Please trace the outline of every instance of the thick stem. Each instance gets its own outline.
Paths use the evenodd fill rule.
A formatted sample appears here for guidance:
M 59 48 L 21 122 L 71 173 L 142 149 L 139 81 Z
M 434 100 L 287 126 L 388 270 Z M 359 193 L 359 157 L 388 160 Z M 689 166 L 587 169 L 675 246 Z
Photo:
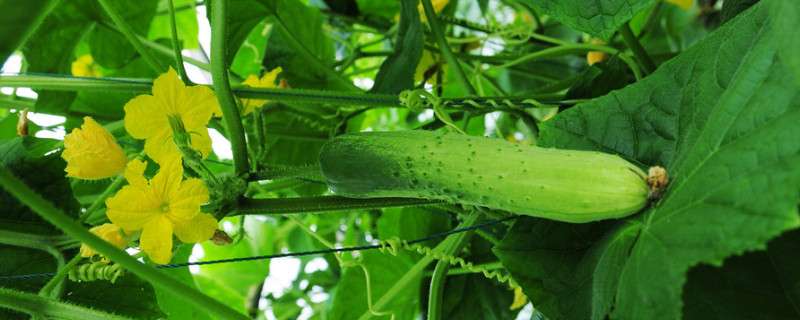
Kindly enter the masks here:
M 174 5 L 173 0 L 168 0 L 168 4 L 170 15 L 171 39 L 172 43 L 172 47 L 176 65 L 183 81 L 188 84 L 192 84 L 186 72 L 185 67 L 183 61 L 183 57 L 181 53 L 181 47 L 180 42 L 178 38 L 177 27 L 175 15 L 175 9 Z
M 439 260 L 436 265 L 430 283 L 427 316 L 429 320 L 438 320 L 442 318 L 443 293 L 447 276 L 451 265 L 448 261 L 443 260 Z M 448 256 L 456 256 L 464 247 L 468 242 L 472 235 L 473 231 L 467 231 L 469 232 L 459 233 L 452 238 L 452 242 L 450 246 L 444 248 L 443 253 Z M 472 217 L 477 217 L 477 214 L 473 214 Z
M 237 96 L 243 98 L 254 98 L 287 103 L 312 103 L 346 105 L 358 106 L 391 107 L 397 106 L 401 103 L 396 95 L 347 92 L 338 92 L 304 89 L 284 89 L 239 87 L 231 89 Z M 0 86 L 13 88 L 22 87 L 60 91 L 114 91 L 140 93 L 150 93 L 152 84 L 152 79 L 130 78 L 80 78 L 55 75 L 50 76 L 42 75 L 16 75 L 12 76 L 0 76 Z
M 625 23 L 626 24 L 622 25 L 619 31 L 622 36 L 625 43 L 633 53 L 641 65 L 646 74 L 652 73 L 656 69 L 656 65 L 651 58 L 632 31 L 629 24 Z
M 216 0 L 211 3 L 210 9 L 212 26 L 211 31 L 211 72 L 213 84 L 223 115 L 232 147 L 235 173 L 239 176 L 244 176 L 249 172 L 248 156 L 244 131 L 238 107 L 231 91 L 226 63 L 227 13 L 226 14 L 228 0 Z
M 33 318 L 40 317 L 47 319 L 103 320 L 116 320 L 131 319 L 116 315 L 75 305 L 62 302 L 52 299 L 24 292 L 4 288 L 0 288 L 0 307 L 6 308 L 30 314 Z
M 245 316 L 172 277 L 161 272 L 150 266 L 141 263 L 121 250 L 91 233 L 29 187 L 16 177 L 5 167 L 0 167 L 0 185 L 24 204 L 29 207 L 47 221 L 59 228 L 66 234 L 91 247 L 103 255 L 145 280 L 182 299 L 187 303 L 199 309 L 204 310 L 222 319 L 248 319 Z
M 451 65 L 456 72 L 456 76 L 460 83 L 462 84 L 469 94 L 476 95 L 476 90 L 469 81 L 459 62 L 453 54 L 448 44 L 443 31 L 441 27 L 437 16 L 430 0 L 422 0 L 422 4 L 424 9 L 426 18 L 441 52 L 447 63 Z
M 545 49 L 528 54 L 508 62 L 498 65 L 490 67 L 493 68 L 508 68 L 523 63 L 545 58 L 561 56 L 571 54 L 583 53 L 593 51 L 598 51 L 606 53 L 610 55 L 617 55 L 629 68 L 633 72 L 636 79 L 640 79 L 642 76 L 638 65 L 628 56 L 619 52 L 619 50 L 607 46 L 590 44 L 569 44 Z
M 146 62 L 155 72 L 160 74 L 166 70 L 153 55 L 141 42 L 132 28 L 116 10 L 108 0 L 97 0 L 103 9 L 108 15 L 120 31 L 131 44 L 139 54 L 143 57 Z
M 409 198 L 377 198 L 363 199 L 349 198 L 337 196 L 314 196 L 312 197 L 282 198 L 260 199 L 243 199 L 240 203 L 233 215 L 273 214 L 304 213 L 334 211 L 338 211 L 352 209 L 375 209 L 391 207 L 422 206 L 443 203 L 439 201 Z

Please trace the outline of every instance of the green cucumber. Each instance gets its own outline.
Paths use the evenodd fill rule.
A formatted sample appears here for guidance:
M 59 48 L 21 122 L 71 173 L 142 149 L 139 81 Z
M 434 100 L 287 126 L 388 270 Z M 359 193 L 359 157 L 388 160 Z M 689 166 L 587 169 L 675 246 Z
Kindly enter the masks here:
M 647 204 L 649 191 L 645 173 L 636 166 L 615 155 L 596 152 L 552 149 L 514 144 L 503 140 L 454 134 L 445 134 L 426 131 L 400 131 L 347 134 L 334 138 L 323 146 L 320 156 L 321 170 L 332 191 L 342 196 L 361 198 L 386 197 L 404 197 L 445 200 L 454 203 L 481 206 L 532 216 L 567 222 L 579 223 L 623 217 L 637 212 Z

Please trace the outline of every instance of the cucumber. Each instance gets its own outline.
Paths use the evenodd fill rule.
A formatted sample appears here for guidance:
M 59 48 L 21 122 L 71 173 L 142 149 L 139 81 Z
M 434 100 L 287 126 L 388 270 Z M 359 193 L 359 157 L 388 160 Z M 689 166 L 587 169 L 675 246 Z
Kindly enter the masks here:
M 637 212 L 647 204 L 649 190 L 645 173 L 636 166 L 617 156 L 598 152 L 550 149 L 514 144 L 503 140 L 454 134 L 435 133 L 427 131 L 401 131 L 346 134 L 332 139 L 323 146 L 320 155 L 322 173 L 333 192 L 342 196 L 360 198 L 389 197 L 405 197 L 443 200 L 454 203 L 481 206 L 537 217 L 573 223 L 579 223 L 623 217 Z

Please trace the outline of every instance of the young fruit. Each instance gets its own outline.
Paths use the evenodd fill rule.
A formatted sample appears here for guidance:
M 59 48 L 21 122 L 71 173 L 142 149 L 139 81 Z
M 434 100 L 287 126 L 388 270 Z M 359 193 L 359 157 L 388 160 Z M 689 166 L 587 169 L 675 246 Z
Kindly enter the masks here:
M 386 197 L 407 197 L 444 200 L 449 202 L 487 207 L 532 216 L 567 222 L 580 223 L 627 216 L 636 212 L 647 204 L 649 192 L 645 172 L 617 156 L 598 152 L 549 149 L 515 144 L 503 140 L 454 134 L 443 134 L 424 131 L 401 131 L 348 134 L 334 138 L 323 146 L 320 156 L 322 172 L 333 192 L 340 195 L 359 198 Z

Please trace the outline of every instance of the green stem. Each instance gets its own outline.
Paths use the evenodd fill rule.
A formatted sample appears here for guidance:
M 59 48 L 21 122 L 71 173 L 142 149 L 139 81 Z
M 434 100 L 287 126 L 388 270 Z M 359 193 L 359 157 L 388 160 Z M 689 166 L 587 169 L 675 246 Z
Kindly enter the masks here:
M 88 208 L 79 216 L 78 221 L 82 223 L 87 221 L 91 216 L 94 212 L 104 205 L 106 199 L 116 192 L 122 185 L 126 181 L 123 175 L 117 175 L 108 186 Z
M 397 298 L 400 293 L 415 281 L 418 281 L 420 276 L 423 275 L 425 269 L 434 259 L 433 255 L 425 255 L 419 260 L 399 279 L 381 296 L 373 306 L 373 310 L 383 310 L 386 306 Z M 478 214 L 472 214 L 467 216 L 457 228 L 464 228 L 473 226 L 477 220 Z M 447 238 L 433 249 L 435 251 L 440 251 L 452 245 L 455 235 Z M 359 318 L 359 320 L 367 320 L 373 316 L 371 312 L 367 309 Z
M 172 47 L 177 68 L 181 77 L 186 84 L 192 84 L 186 72 L 185 67 L 183 61 L 183 57 L 181 53 L 181 45 L 178 38 L 177 26 L 176 22 L 175 13 L 175 9 L 174 5 L 173 0 L 168 0 L 168 4 L 170 15 L 171 39 L 172 43 Z
M 135 32 L 132 28 L 116 10 L 108 0 L 98 0 L 99 3 L 104 10 L 126 38 L 154 71 L 159 74 L 166 70 L 152 54 L 149 50 L 147 50 L 137 36 Z
M 335 211 L 354 209 L 376 209 L 390 207 L 422 206 L 441 203 L 441 201 L 409 198 L 375 198 L 363 199 L 349 198 L 337 196 L 314 196 L 310 197 L 282 198 L 258 199 L 242 199 L 238 207 L 232 215 L 274 214 L 303 213 Z
M 150 266 L 141 263 L 123 251 L 93 234 L 87 230 L 33 190 L 16 177 L 5 167 L 0 167 L 0 185 L 24 204 L 29 207 L 44 219 L 57 227 L 70 236 L 91 247 L 101 254 L 107 257 L 148 282 L 182 299 L 188 304 L 223 319 L 249 319 L 225 305 L 207 296 L 193 288 L 162 272 Z
M 431 0 L 421 0 L 427 20 L 433 34 L 441 52 L 447 63 L 451 65 L 456 72 L 456 76 L 459 81 L 464 87 L 470 95 L 476 95 L 476 90 L 469 81 L 459 62 L 453 54 L 448 44 L 434 9 L 431 3 Z
M 0 76 L 0 87 L 25 87 L 58 91 L 116 91 L 140 93 L 150 93 L 152 84 L 152 79 L 130 78 L 84 78 L 56 75 L 16 75 L 12 76 Z M 256 88 L 241 86 L 231 89 L 239 97 L 264 99 L 276 102 L 293 103 L 313 103 L 347 105 L 363 105 L 393 107 L 399 105 L 399 98 L 395 95 L 348 92 L 340 92 L 304 89 L 290 89 Z
M 227 26 L 227 4 L 228 0 L 216 0 L 211 3 L 210 10 L 212 26 L 211 31 L 211 72 L 213 84 L 222 111 L 232 148 L 235 173 L 238 176 L 244 176 L 249 172 L 248 156 L 244 131 L 238 108 L 235 100 L 231 91 L 226 63 L 227 55 L 226 56 Z
M 630 27 L 629 23 L 625 23 L 625 24 L 621 26 L 619 31 L 622 36 L 625 43 L 633 53 L 641 65 L 646 74 L 652 73 L 656 68 L 655 64 L 649 55 L 641 44 L 638 39 L 633 33 Z
M 106 188 L 85 211 L 79 216 L 78 221 L 82 223 L 89 221 L 93 221 L 95 217 L 92 216 L 92 214 L 105 204 L 105 200 L 117 191 L 122 185 L 126 181 L 123 175 L 119 174 L 121 175 L 116 176 L 112 181 Z M 145 154 L 143 150 L 133 159 L 139 159 L 143 158 Z M 106 128 L 113 133 L 115 130 L 106 125 Z M 118 124 L 122 128 L 121 123 Z
M 63 289 L 63 281 L 67 276 L 69 272 L 75 265 L 83 259 L 80 255 L 75 255 L 67 264 L 59 268 L 55 276 L 48 281 L 45 286 L 41 288 L 38 294 L 41 296 L 57 299 L 61 296 Z
M 507 68 L 515 65 L 540 59 L 578 53 L 583 53 L 591 51 L 598 51 L 607 53 L 610 55 L 617 55 L 630 69 L 638 81 L 642 76 L 638 66 L 630 57 L 620 52 L 616 49 L 607 46 L 590 44 L 569 44 L 545 49 L 528 54 L 500 65 L 493 66 L 490 68 Z
M 473 269 L 459 268 L 452 268 L 448 270 L 447 274 L 448 276 L 453 275 L 474 274 L 483 272 L 483 270 L 489 270 L 504 269 L 505 267 L 498 261 L 493 262 L 475 265 Z M 433 271 L 425 275 L 429 277 L 433 275 Z
M 22 36 L 18 38 L 18 42 L 14 44 L 5 44 L 4 46 L 13 50 L 19 48 L 27 42 L 28 40 L 37 30 L 54 9 L 56 7 L 60 4 L 61 0 L 50 0 L 46 5 L 43 10 L 40 10 L 39 13 L 24 32 Z
M 6 308 L 22 312 L 27 313 L 35 318 L 40 317 L 50 319 L 101 320 L 122 320 L 130 318 L 120 316 L 67 303 L 61 302 L 57 300 L 11 289 L 0 288 L 0 307 Z
M 436 265 L 430 281 L 427 317 L 430 320 L 438 320 L 442 318 L 443 293 L 446 280 L 451 264 L 447 261 L 443 260 L 439 260 Z M 473 231 L 468 231 L 453 236 L 451 245 L 444 248 L 443 253 L 448 256 L 457 256 L 468 242 L 472 235 Z M 469 217 L 477 218 L 478 214 L 473 214 Z

